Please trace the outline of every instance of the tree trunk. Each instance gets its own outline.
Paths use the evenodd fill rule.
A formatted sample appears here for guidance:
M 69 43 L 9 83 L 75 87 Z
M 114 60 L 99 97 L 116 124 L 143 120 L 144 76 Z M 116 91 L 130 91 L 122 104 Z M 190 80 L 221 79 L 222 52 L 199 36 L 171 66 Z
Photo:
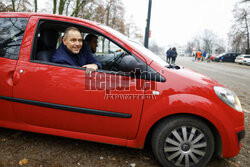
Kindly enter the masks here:
M 35 9 L 35 13 L 37 13 L 37 0 L 34 0 Z
M 56 14 L 57 4 L 57 0 L 53 0 L 53 14 Z
M 13 12 L 15 12 L 15 0 L 12 0 L 12 4 Z
M 249 33 L 249 28 L 247 20 L 247 14 L 245 10 L 244 20 L 245 18 L 246 27 L 247 35 L 246 33 L 247 37 L 247 50 L 249 50 L 250 48 Z
M 79 7 L 80 1 L 81 0 L 77 0 L 75 8 L 75 11 L 74 16 L 77 17 L 79 12 L 79 9 L 80 5 Z
M 62 15 L 63 13 L 66 0 L 60 0 L 59 2 L 59 6 L 58 11 L 59 15 Z
M 85 0 L 77 0 L 75 8 L 71 15 L 71 16 L 78 17 L 80 9 L 81 8 L 86 5 L 87 1 Z
M 70 1 L 68 1 L 66 7 L 66 16 L 68 16 L 68 11 L 70 3 Z

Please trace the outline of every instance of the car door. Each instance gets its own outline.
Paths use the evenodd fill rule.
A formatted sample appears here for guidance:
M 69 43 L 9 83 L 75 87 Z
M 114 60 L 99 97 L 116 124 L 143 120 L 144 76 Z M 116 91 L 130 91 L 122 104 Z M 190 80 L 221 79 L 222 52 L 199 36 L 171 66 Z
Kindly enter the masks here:
M 230 59 L 230 54 L 226 54 L 223 56 L 223 60 L 221 61 L 228 62 Z
M 12 105 L 13 85 L 16 83 L 13 79 L 13 77 L 16 66 L 20 48 L 22 41 L 25 29 L 27 22 L 28 18 L 8 18 L 0 17 L 0 72 L 0 121 L 14 121 L 13 109 Z
M 112 137 L 127 138 L 131 139 L 135 137 L 139 123 L 142 110 L 143 98 L 132 98 L 124 99 L 123 95 L 144 95 L 144 89 L 137 90 L 137 82 L 144 86 L 144 80 L 133 78 L 129 76 L 123 75 L 113 72 L 100 70 L 91 74 L 91 76 L 87 76 L 83 68 L 51 63 L 46 63 L 38 61 L 32 61 L 25 58 L 18 62 L 16 70 L 19 82 L 14 87 L 13 94 L 17 103 L 14 104 L 14 109 L 17 114 L 25 123 L 36 126 L 85 133 Z M 30 35 L 35 34 L 35 28 L 30 26 Z M 38 21 L 38 17 L 32 17 L 30 21 L 34 23 Z M 24 52 L 22 56 L 28 54 Z M 71 23 L 67 20 L 63 20 L 69 23 Z
M 239 54 L 233 53 L 232 56 L 231 60 L 230 61 L 230 62 L 234 62 L 236 58 L 238 55 Z

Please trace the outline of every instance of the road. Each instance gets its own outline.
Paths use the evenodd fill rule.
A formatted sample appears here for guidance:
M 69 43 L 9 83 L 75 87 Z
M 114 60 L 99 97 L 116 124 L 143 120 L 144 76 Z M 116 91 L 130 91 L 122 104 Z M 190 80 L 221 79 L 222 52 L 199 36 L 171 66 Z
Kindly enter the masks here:
M 140 150 L 97 143 L 59 137 L 33 133 L 0 128 L 0 167 L 16 167 L 20 166 L 19 162 L 24 159 L 28 160 L 24 166 L 39 167 L 77 167 L 81 166 L 86 167 L 108 167 L 113 166 L 118 167 L 126 167 L 130 166 L 143 167 L 160 167 L 160 165 L 154 158 L 150 148 Z M 202 73 L 218 81 L 235 92 L 239 97 L 242 103 L 243 108 L 246 109 L 245 117 L 247 134 L 243 142 L 243 146 L 239 155 L 233 158 L 222 159 L 218 158 L 213 158 L 208 165 L 208 167 L 246 167 L 250 166 L 250 162 L 248 161 L 250 158 L 250 136 L 248 132 L 250 132 L 249 113 L 246 112 L 250 110 L 250 66 L 239 65 L 232 63 L 216 63 L 192 62 L 191 58 L 179 57 L 178 56 L 176 64 Z

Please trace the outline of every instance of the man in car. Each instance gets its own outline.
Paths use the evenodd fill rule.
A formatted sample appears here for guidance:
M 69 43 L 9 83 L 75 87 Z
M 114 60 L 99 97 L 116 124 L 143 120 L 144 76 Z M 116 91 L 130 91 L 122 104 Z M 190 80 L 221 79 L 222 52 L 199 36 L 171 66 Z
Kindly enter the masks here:
M 100 69 L 102 68 L 101 64 L 95 59 L 91 53 L 87 52 L 82 49 L 83 42 L 82 40 L 82 36 L 80 32 L 77 28 L 73 27 L 70 27 L 65 30 L 61 45 L 58 48 L 52 57 L 52 62 L 56 63 L 65 64 L 69 65 L 82 67 L 86 68 L 86 73 L 88 74 L 95 70 Z
M 95 52 L 96 54 L 96 49 L 98 45 L 98 38 L 97 36 L 92 34 L 88 34 L 85 38 L 83 45 L 83 46 L 82 50 L 84 55 L 92 55 L 92 57 L 96 57 Z

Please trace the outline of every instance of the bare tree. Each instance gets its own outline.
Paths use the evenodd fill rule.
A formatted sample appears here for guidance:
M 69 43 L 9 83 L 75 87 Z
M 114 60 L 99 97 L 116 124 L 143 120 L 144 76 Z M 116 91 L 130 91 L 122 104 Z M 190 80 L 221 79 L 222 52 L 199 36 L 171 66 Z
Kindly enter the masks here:
M 65 4 L 67 0 L 60 0 L 59 3 L 58 14 L 61 15 L 62 15 L 65 7 Z
M 186 46 L 185 53 L 191 56 L 193 52 L 194 46 L 195 48 L 195 43 L 193 41 L 189 41 Z
M 57 6 L 57 0 L 53 0 L 53 14 L 56 14 Z
M 202 35 L 202 39 L 201 37 L 203 45 L 202 48 L 204 51 L 205 49 L 207 53 L 212 54 L 214 45 L 215 44 L 216 36 L 213 31 L 209 30 L 206 29 L 206 31 L 205 29 Z
M 37 12 L 37 0 L 34 0 L 35 12 Z
M 32 11 L 31 7 L 32 9 L 31 5 L 32 6 L 30 1 L 28 0 L 11 0 L 11 4 L 12 10 L 10 11 L 15 12 L 30 12 Z M 6 1 L 6 4 L 10 3 L 10 1 Z
M 12 5 L 10 4 L 8 4 L 3 1 L 4 2 L 0 2 L 0 12 L 8 12 L 13 11 Z
M 229 33 L 229 39 L 233 50 L 244 53 L 245 52 L 249 52 L 250 54 L 250 50 L 249 31 L 250 13 L 249 14 L 250 7 L 249 5 L 245 5 L 241 7 L 239 7 L 239 4 L 236 4 L 234 9 L 233 11 L 235 23 L 233 24 Z
M 15 13 L 16 10 L 15 5 L 15 1 L 17 0 L 12 0 L 12 8 Z
M 215 50 L 216 53 L 221 53 L 225 51 L 225 44 L 224 40 L 219 38 L 212 30 L 205 29 L 202 33 L 197 34 L 195 38 L 187 43 L 186 49 L 185 52 L 189 54 L 190 54 L 195 50 L 204 50 L 209 54 L 213 54 Z

